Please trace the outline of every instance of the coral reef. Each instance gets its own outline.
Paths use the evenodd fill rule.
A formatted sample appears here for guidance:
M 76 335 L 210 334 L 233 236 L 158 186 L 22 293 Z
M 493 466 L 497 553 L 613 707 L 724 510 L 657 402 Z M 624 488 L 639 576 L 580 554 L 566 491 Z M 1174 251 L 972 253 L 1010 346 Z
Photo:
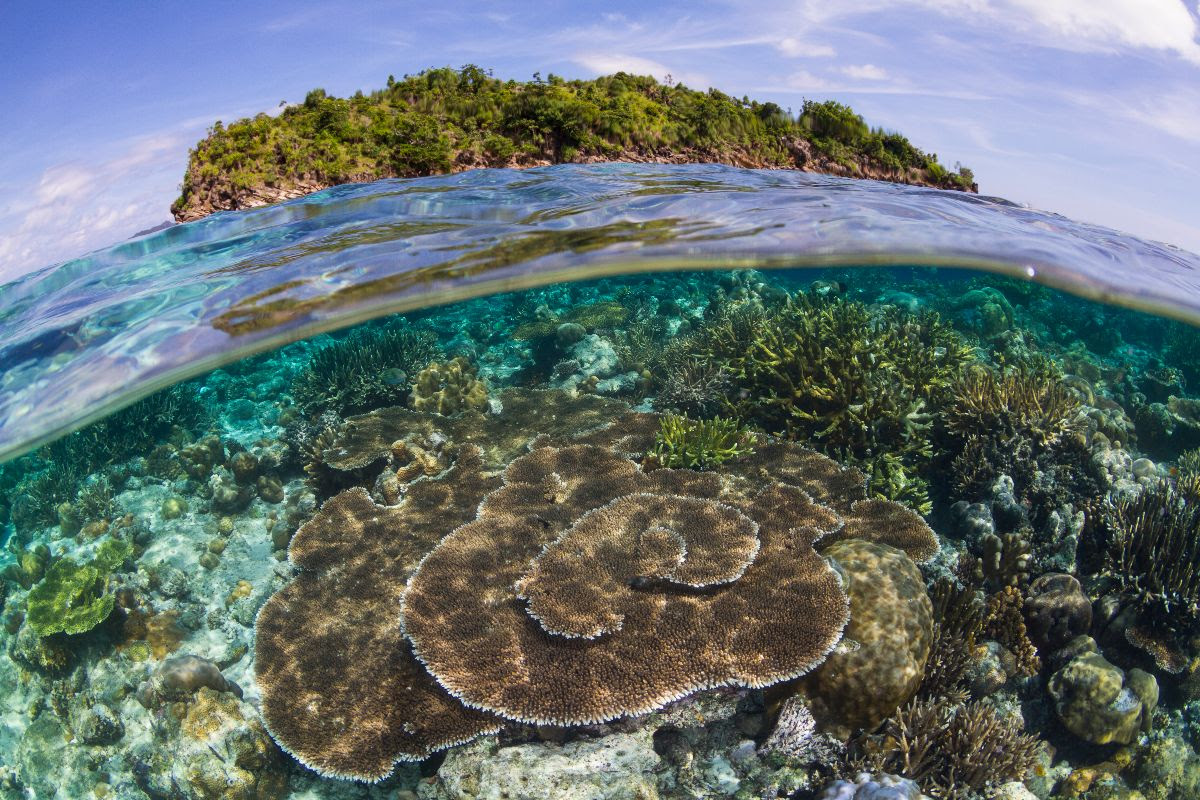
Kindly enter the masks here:
M 976 645 L 983 632 L 985 609 L 974 587 L 961 585 L 944 576 L 936 581 L 930 590 L 933 618 L 933 623 L 930 650 L 917 696 L 923 699 L 947 697 L 960 692 L 969 668 L 977 661 Z
M 341 339 L 316 351 L 305 370 L 296 377 L 291 389 L 296 401 L 309 416 L 316 417 L 324 411 L 333 411 L 340 415 L 371 410 L 380 407 L 403 404 L 408 396 L 410 377 L 441 356 L 432 334 L 401 321 L 356 330 Z
M 850 598 L 850 619 L 840 644 L 806 682 L 806 693 L 813 699 L 814 713 L 824 726 L 838 728 L 844 738 L 855 728 L 872 729 L 912 697 L 922 680 L 932 641 L 932 609 L 919 568 L 901 550 L 853 538 L 836 542 L 822 551 L 833 560 Z
M 1017 670 L 1022 674 L 1029 676 L 1037 675 L 1041 668 L 1041 661 L 1036 648 L 1028 637 L 1024 616 L 1024 599 L 1020 591 L 1012 586 L 1007 586 L 988 598 L 984 621 L 984 635 L 1004 646 L 1015 657 Z
M 1061 381 L 1061 373 L 1047 361 L 1024 361 L 1000 372 L 981 367 L 970 369 L 953 385 L 953 398 L 941 416 L 936 436 L 941 449 L 939 460 L 953 477 L 953 491 L 957 497 L 971 501 L 983 499 L 999 477 L 1009 476 L 1014 484 L 1013 495 L 1018 502 L 1032 510 L 1029 515 L 1038 526 L 1053 511 L 1070 502 L 1080 506 L 1100 496 L 1106 482 L 1082 436 L 1084 421 L 1078 396 Z
M 853 781 L 841 779 L 833 782 L 820 795 L 819 800 L 926 800 L 926 796 L 913 781 L 898 776 L 885 774 L 873 776 L 865 771 L 857 775 Z
M 486 384 L 477 377 L 477 370 L 466 358 L 459 356 L 448 362 L 433 362 L 419 372 L 414 380 L 410 401 L 412 408 L 417 411 L 426 411 L 444 415 L 454 414 L 466 410 L 485 411 L 488 407 L 488 394 Z
M 1078 636 L 1086 634 L 1091 629 L 1092 615 L 1092 604 L 1076 578 L 1072 575 L 1057 573 L 1048 573 L 1039 577 L 1030 585 L 1028 597 L 1024 600 L 1023 609 L 1029 638 L 1039 650 L 1050 652 L 1058 650 Z
M 480 473 L 484 455 L 472 445 L 445 445 L 451 469 L 412 481 L 396 506 L 377 506 L 361 488 L 331 498 L 293 537 L 288 555 L 301 574 L 266 603 L 258 617 L 256 659 L 265 718 L 281 745 L 321 773 L 379 779 L 396 760 L 417 758 L 499 727 L 499 718 L 459 706 L 452 697 L 512 719 L 565 724 L 609 719 L 648 710 L 709 685 L 765 685 L 803 673 L 821 660 L 840 635 L 848 603 L 832 571 L 810 545 L 826 531 L 850 531 L 927 556 L 937 550 L 937 539 L 917 514 L 895 503 L 863 500 L 862 475 L 795 445 L 765 444 L 769 459 L 756 455 L 721 466 L 738 468 L 723 474 L 661 468 L 643 473 L 636 462 L 652 444 L 662 420 L 653 414 L 628 414 L 591 433 L 577 433 L 597 407 L 612 415 L 613 407 L 584 398 L 560 406 L 561 442 L 544 435 L 505 468 L 502 487 Z M 494 415 L 438 417 L 395 410 L 361 418 L 365 445 L 435 421 L 456 441 L 478 437 Z M 515 394 L 499 416 L 514 415 L 493 445 L 493 459 L 516 455 L 539 427 L 555 429 L 556 417 L 525 414 L 523 403 L 557 396 Z M 394 603 L 401 596 L 403 627 L 370 622 L 378 607 Z M 813 495 L 830 498 L 831 506 L 814 502 Z
M 139 703 L 149 709 L 167 702 L 187 701 L 203 686 L 217 692 L 231 692 L 240 699 L 243 692 L 238 685 L 226 679 L 217 666 L 209 660 L 193 655 L 185 655 L 167 658 L 158 665 L 147 679 L 138 686 L 136 696 Z
M 696 418 L 707 418 L 716 416 L 722 407 L 725 397 L 733 383 L 725 367 L 695 358 L 688 358 L 670 368 L 654 401 L 655 408 L 659 410 L 671 410 Z
M 698 421 L 671 414 L 663 415 L 660 430 L 651 449 L 647 455 L 647 464 L 666 468 L 711 469 L 727 461 L 751 453 L 752 449 L 736 421 L 719 418 Z
M 174 713 L 162 716 L 155 730 L 155 745 L 144 749 L 134 756 L 141 762 L 136 774 L 139 788 L 151 797 L 177 797 L 183 800 L 283 800 L 287 795 L 289 780 L 283 757 L 259 721 L 253 708 L 229 693 L 202 686 L 196 692 L 193 698 Z

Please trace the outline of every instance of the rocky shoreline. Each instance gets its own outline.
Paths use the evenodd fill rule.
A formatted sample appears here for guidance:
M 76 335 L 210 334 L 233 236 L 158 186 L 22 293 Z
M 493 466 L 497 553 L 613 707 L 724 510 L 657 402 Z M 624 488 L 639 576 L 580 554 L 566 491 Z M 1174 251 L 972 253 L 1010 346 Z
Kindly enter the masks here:
M 744 149 L 712 150 L 691 148 L 677 149 L 630 148 L 613 157 L 596 154 L 581 154 L 569 161 L 558 161 L 515 154 L 504 162 L 491 161 L 472 151 L 458 152 L 449 174 L 484 168 L 522 169 L 549 166 L 558 163 L 643 163 L 676 164 L 713 163 L 751 169 L 786 169 L 845 177 L 876 180 L 939 189 L 978 192 L 978 185 L 974 182 L 967 191 L 948 178 L 938 181 L 929 179 L 924 171 L 911 167 L 903 170 L 885 166 L 864 157 L 858 157 L 848 166 L 816 151 L 810 142 L 796 137 L 784 143 L 793 165 L 781 166 Z M 224 177 L 204 178 L 192 163 L 186 180 L 192 188 L 186 205 L 172 207 L 171 212 L 176 223 L 184 223 L 202 219 L 216 212 L 257 208 L 291 200 L 346 183 L 365 183 L 388 178 L 405 177 L 390 170 L 351 176 L 351 180 L 332 182 L 304 178 L 281 185 L 262 184 L 235 190 Z

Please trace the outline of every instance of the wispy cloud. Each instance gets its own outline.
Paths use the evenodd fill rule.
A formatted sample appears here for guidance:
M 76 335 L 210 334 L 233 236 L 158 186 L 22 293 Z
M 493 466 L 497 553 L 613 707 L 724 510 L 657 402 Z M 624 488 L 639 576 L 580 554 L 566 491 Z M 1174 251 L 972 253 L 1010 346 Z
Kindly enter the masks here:
M 911 10 L 915 6 L 986 28 L 994 34 L 1002 32 L 1019 35 L 1023 43 L 1078 52 L 1096 51 L 1113 53 L 1134 50 L 1149 50 L 1171 54 L 1200 65 L 1200 25 L 1184 0 L 863 0 L 850 4 L 834 4 L 813 0 L 806 0 L 790 13 L 796 26 L 831 25 L 842 20 L 864 17 L 891 9 Z
M 168 203 L 185 165 L 187 147 L 200 131 L 173 131 L 131 141 L 111 159 L 96 163 L 76 161 L 58 163 L 44 170 L 32 192 L 7 204 L 0 216 L 0 280 L 9 280 L 29 270 L 83 254 L 169 218 Z
M 609 74 L 621 71 L 637 75 L 649 75 L 663 82 L 669 75 L 671 81 L 697 87 L 706 87 L 709 83 L 708 78 L 699 73 L 687 70 L 673 69 L 662 62 L 634 55 L 615 53 L 585 53 L 576 56 L 571 60 L 588 70 L 600 74 Z
M 885 69 L 872 64 L 864 64 L 860 65 L 849 65 L 840 69 L 844 74 L 851 78 L 862 80 L 871 80 L 875 81 L 888 79 L 889 75 Z

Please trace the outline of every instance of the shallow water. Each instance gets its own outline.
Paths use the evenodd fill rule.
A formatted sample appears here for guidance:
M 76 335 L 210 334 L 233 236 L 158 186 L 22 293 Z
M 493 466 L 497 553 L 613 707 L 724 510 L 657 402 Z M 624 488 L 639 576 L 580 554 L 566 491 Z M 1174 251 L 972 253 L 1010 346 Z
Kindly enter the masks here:
M 816 176 L 725 168 L 610 165 L 477 173 L 339 188 L 292 203 L 176 227 L 5 285 L 0 325 L 0 452 L 10 458 L 87 421 L 87 427 L 1 465 L 0 797 L 238 798 L 677 797 L 850 797 L 852 781 L 897 782 L 906 796 L 1182 798 L 1199 795 L 1200 531 L 1200 332 L 1182 322 L 1200 311 L 1196 256 L 986 198 Z

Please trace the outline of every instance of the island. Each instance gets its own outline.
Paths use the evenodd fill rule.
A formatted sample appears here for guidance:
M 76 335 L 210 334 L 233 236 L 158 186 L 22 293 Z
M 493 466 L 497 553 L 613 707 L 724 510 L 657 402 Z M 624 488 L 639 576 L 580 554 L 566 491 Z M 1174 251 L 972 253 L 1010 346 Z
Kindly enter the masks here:
M 309 91 L 303 103 L 284 106 L 276 116 L 264 113 L 226 125 L 218 120 L 190 152 L 181 192 L 170 208 L 177 222 L 193 221 L 218 211 L 259 207 L 345 183 L 434 175 L 488 167 L 520 168 L 564 163 L 627 162 L 676 163 L 722 163 L 741 167 L 793 169 L 973 192 L 979 191 L 969 168 L 948 169 L 901 134 L 868 126 L 862 117 L 841 102 L 805 100 L 798 113 L 769 102 L 733 97 L 717 90 L 697 91 L 671 80 L 620 73 L 589 80 L 568 80 L 553 74 L 528 81 L 502 80 L 478 66 L 435 68 L 388 81 L 385 89 L 346 98 L 331 97 L 322 88 Z

